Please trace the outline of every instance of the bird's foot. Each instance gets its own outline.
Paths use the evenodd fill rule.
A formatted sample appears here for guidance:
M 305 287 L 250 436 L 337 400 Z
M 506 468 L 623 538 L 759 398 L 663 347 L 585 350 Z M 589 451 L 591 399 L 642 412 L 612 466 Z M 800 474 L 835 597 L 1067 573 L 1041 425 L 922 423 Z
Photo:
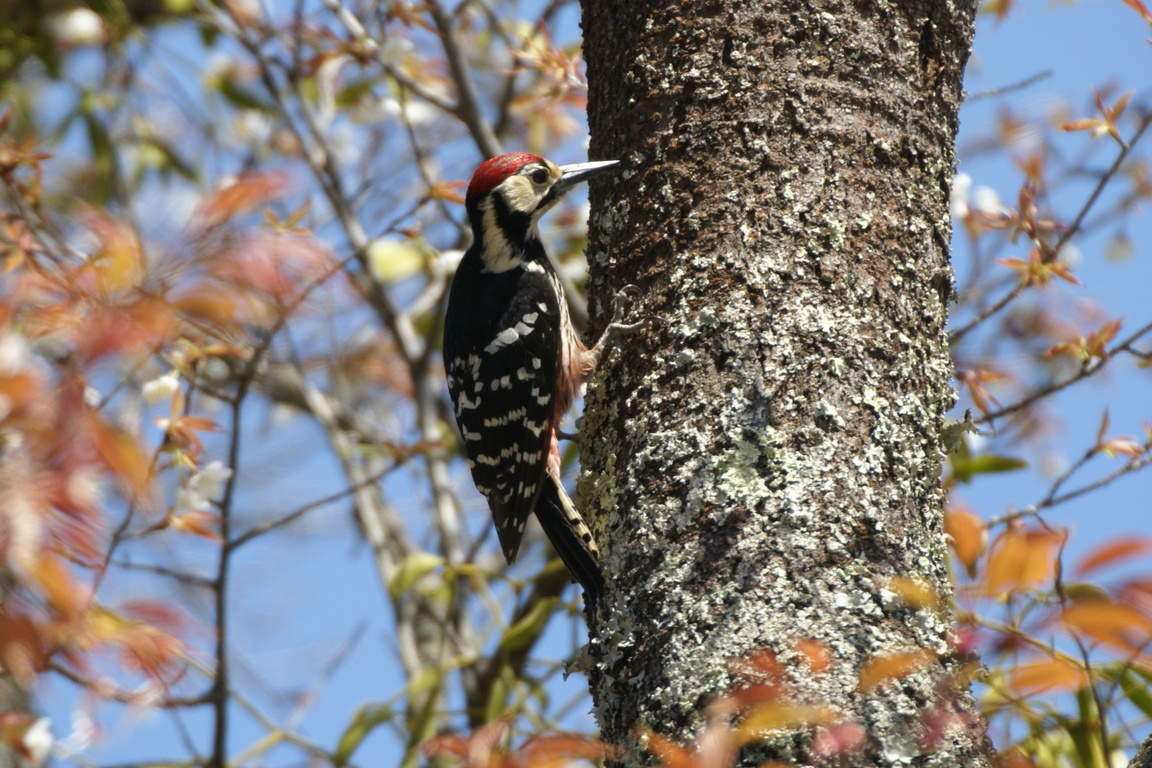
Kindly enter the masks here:
M 641 289 L 634 285 L 627 285 L 618 291 L 613 298 L 613 317 L 595 344 L 594 349 L 601 352 L 608 343 L 616 344 L 625 336 L 639 332 L 649 325 L 661 321 L 658 316 L 646 316 L 633 323 L 625 323 L 624 318 L 626 314 L 629 297 L 641 295 Z

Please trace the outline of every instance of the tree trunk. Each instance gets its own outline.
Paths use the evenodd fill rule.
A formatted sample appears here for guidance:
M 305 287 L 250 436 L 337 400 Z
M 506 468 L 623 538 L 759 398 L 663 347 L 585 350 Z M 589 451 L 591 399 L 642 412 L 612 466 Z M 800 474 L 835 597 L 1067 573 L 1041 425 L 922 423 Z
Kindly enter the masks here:
M 773 3 L 582 0 L 593 158 L 623 161 L 615 180 L 594 185 L 590 291 L 601 319 L 612 291 L 631 282 L 644 288 L 635 312 L 664 318 L 652 332 L 628 338 L 589 386 L 583 427 L 581 502 L 600 527 L 609 592 L 592 624 L 590 679 L 604 739 L 633 744 L 639 726 L 685 740 L 700 732 L 706 703 L 734 685 L 725 660 L 768 648 L 787 664 L 797 699 L 826 702 L 867 731 L 867 743 L 840 765 L 987 766 L 987 741 L 960 673 L 965 662 L 956 655 L 942 519 L 941 430 L 954 399 L 945 329 L 951 286 L 948 203 L 963 70 L 972 40 L 974 5 L 946 0 L 779 0 Z M 742 765 L 770 758 L 811 765 L 812 727 L 786 732 L 744 751 Z M 917 671 L 862 685 L 859 676 L 867 661 L 927 650 Z M 831 650 L 831 667 L 822 673 L 798 663 L 800 640 L 816 640 Z M 902 576 L 931 588 L 940 602 L 918 607 L 899 597 L 907 586 Z
M 1152 768 L 1152 733 L 1144 741 L 1137 753 L 1129 764 L 1128 768 Z

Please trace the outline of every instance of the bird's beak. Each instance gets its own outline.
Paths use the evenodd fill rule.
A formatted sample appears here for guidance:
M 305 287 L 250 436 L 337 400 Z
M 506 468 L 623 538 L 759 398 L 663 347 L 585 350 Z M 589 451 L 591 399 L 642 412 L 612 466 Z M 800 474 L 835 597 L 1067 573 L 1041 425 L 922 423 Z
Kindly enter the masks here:
M 552 188 L 554 192 L 559 193 L 564 191 L 576 184 L 587 180 L 619 164 L 619 162 L 614 160 L 596 161 L 560 166 L 561 177 Z

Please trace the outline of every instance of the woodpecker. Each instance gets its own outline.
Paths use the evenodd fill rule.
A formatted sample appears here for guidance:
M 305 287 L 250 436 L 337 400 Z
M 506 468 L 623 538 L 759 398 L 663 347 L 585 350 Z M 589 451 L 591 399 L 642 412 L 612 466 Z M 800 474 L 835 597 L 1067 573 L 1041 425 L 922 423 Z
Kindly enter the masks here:
M 592 610 L 605 585 L 597 561 L 599 554 L 593 535 L 561 485 L 557 428 L 588 375 L 596 368 L 608 331 L 592 349 L 586 348 L 571 322 L 561 282 L 540 241 L 538 221 L 572 186 L 613 168 L 617 160 L 560 166 L 530 153 L 512 153 L 492 158 L 477 167 L 466 192 L 466 208 L 474 239 L 460 262 L 450 290 L 445 324 L 443 351 L 449 390 L 468 465 L 476 486 L 488 503 L 504 555 L 509 564 L 515 561 L 528 518 L 533 512 L 572 576 L 584 587 L 586 601 Z M 630 330 L 614 321 L 610 329 Z

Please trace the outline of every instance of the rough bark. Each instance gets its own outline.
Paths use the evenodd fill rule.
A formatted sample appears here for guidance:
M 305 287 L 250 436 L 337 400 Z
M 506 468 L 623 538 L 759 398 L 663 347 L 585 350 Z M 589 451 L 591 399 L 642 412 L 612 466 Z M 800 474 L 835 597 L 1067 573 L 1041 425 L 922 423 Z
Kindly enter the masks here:
M 1129 764 L 1128 768 L 1152 768 L 1152 733 L 1144 741 L 1137 753 Z
M 842 765 L 987 766 L 987 746 L 954 652 L 942 512 L 940 432 L 953 399 L 945 327 L 950 288 L 948 198 L 962 76 L 971 41 L 974 6 L 957 0 L 794 0 L 760 3 L 706 1 L 582 0 L 593 158 L 622 159 L 622 173 L 593 188 L 590 292 L 602 317 L 611 290 L 632 282 L 644 290 L 637 311 L 665 318 L 656 331 L 630 338 L 589 387 L 583 428 L 581 502 L 600 527 L 609 592 L 592 624 L 590 679 L 604 739 L 629 744 L 639 726 L 685 739 L 700 731 L 702 706 L 733 684 L 723 661 L 764 647 L 795 663 L 795 640 L 821 640 L 835 655 L 830 672 L 814 675 L 798 662 L 789 667 L 801 699 L 828 702 L 868 730 L 868 746 Z M 938 655 L 926 668 L 861 693 L 858 673 L 867 660 L 918 649 Z M 743 765 L 773 757 L 806 766 L 811 732 L 800 729 L 745 751 Z M 943 598 L 936 608 L 908 606 L 892 589 L 895 576 L 916 578 Z M 925 745 L 928 712 L 957 714 L 940 743 Z

